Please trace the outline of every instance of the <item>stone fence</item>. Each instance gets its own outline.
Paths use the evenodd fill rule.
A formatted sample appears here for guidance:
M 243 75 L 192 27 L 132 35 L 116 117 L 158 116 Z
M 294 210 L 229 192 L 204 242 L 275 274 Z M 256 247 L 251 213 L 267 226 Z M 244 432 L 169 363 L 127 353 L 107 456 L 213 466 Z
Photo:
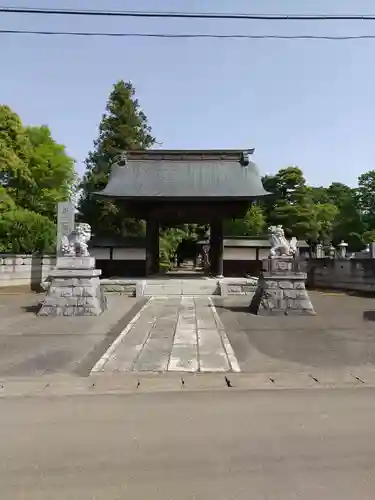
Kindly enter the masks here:
M 375 259 L 367 258 L 343 260 L 339 259 L 324 258 L 305 261 L 306 269 L 308 276 L 307 284 L 309 288 L 320 288 L 364 292 L 375 292 Z M 40 289 L 40 284 L 47 279 L 49 272 L 56 264 L 55 256 L 11 255 L 0 254 L 0 287 L 24 286 L 36 290 Z M 244 274 L 246 264 L 257 263 L 261 265 L 260 261 L 239 261 L 242 265 L 240 271 Z M 224 276 L 230 277 L 237 275 L 227 271 Z M 100 264 L 97 260 L 97 267 L 101 268 Z M 130 261 L 126 261 L 128 266 Z
M 375 292 L 375 259 L 368 258 L 343 260 L 339 259 L 322 258 L 324 259 L 312 259 L 307 262 L 307 269 L 308 277 L 307 284 L 309 288 L 313 288 L 334 289 L 346 291 L 371 292 Z
M 34 290 L 40 289 L 40 285 L 48 276 L 51 269 L 56 265 L 56 257 L 47 255 L 43 256 L 31 255 L 18 255 L 0 254 L 0 287 L 15 287 L 24 286 Z

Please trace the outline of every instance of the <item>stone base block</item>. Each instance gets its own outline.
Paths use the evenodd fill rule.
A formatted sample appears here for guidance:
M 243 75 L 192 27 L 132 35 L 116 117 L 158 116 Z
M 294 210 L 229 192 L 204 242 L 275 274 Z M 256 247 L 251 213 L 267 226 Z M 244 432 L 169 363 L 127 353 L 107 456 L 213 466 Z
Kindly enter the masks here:
M 252 314 L 261 315 L 314 315 L 316 314 L 305 286 L 307 275 L 301 272 L 293 271 L 289 260 L 286 265 L 275 265 L 276 258 L 262 275 L 259 279 L 258 285 L 250 305 L 249 309 Z M 272 272 L 267 271 L 272 266 Z
M 107 307 L 107 302 L 100 284 L 100 270 L 77 270 L 66 270 L 65 273 L 60 269 L 53 270 L 49 278 L 50 284 L 48 288 L 46 297 L 38 313 L 39 316 L 99 316 Z
M 86 257 L 57 257 L 56 267 L 59 269 L 95 269 L 95 257 L 88 256 Z
M 220 296 L 225 297 L 240 295 L 252 295 L 255 291 L 257 287 L 258 282 L 258 278 L 225 278 L 219 282 L 220 288 Z

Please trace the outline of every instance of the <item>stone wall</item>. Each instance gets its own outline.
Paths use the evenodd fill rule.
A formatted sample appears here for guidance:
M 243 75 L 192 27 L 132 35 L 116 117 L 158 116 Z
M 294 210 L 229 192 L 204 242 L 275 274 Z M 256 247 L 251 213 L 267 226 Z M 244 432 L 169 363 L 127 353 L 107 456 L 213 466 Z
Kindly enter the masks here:
M 310 288 L 319 288 L 366 292 L 375 292 L 375 260 L 367 258 L 359 259 L 342 260 L 325 258 L 326 259 L 312 259 L 306 262 L 308 275 L 307 284 Z M 54 256 L 10 255 L 0 254 L 0 287 L 24 286 L 34 290 L 40 289 L 40 284 L 48 277 L 50 270 L 54 268 L 56 260 Z M 224 263 L 224 276 L 243 276 L 246 272 L 256 277 L 261 263 L 253 260 L 250 267 L 250 262 L 242 261 L 228 261 Z M 140 276 L 143 269 L 139 268 L 133 273 Z M 96 267 L 100 269 L 103 262 L 96 261 Z M 116 275 L 111 273 L 112 269 L 108 269 L 108 275 Z M 247 292 L 246 285 L 242 293 Z M 231 287 L 227 293 L 233 293 Z M 125 265 L 128 269 L 129 262 Z M 234 284 L 238 289 L 238 283 Z
M 39 290 L 41 282 L 43 282 L 48 276 L 50 271 L 55 265 L 56 261 L 55 256 L 12 255 L 6 254 L 0 254 L 0 287 L 17 287 L 22 286 L 27 287 L 33 290 Z
M 375 260 L 370 258 L 343 260 L 324 258 L 325 259 L 312 259 L 308 262 L 308 266 L 307 270 L 308 274 L 307 284 L 309 288 L 317 288 L 342 290 L 364 292 L 375 292 Z

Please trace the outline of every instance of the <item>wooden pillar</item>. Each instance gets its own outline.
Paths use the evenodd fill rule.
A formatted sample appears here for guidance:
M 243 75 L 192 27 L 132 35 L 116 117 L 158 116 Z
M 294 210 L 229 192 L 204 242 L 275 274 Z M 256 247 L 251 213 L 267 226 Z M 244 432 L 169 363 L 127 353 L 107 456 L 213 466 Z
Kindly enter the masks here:
M 159 221 L 156 221 L 155 224 L 154 248 L 154 273 L 157 274 L 160 272 L 160 254 L 159 256 L 160 248 L 160 225 Z
M 212 221 L 210 225 L 210 252 L 211 274 L 217 277 L 223 277 L 223 222 L 221 218 Z
M 146 275 L 150 275 L 155 274 L 159 272 L 159 225 L 158 221 L 151 217 L 146 221 Z

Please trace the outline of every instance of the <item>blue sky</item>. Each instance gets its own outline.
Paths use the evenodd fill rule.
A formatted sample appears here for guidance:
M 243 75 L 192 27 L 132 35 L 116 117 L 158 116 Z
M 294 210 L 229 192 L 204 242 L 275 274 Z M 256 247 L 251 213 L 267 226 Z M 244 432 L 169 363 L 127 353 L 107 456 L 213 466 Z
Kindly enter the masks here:
M 97 130 L 111 86 L 119 79 L 132 80 L 155 135 L 165 148 L 256 148 L 256 160 L 262 173 L 271 173 L 291 164 L 299 165 L 312 185 L 325 185 L 337 180 L 355 186 L 358 175 L 375 167 L 373 149 L 375 68 L 374 64 L 375 40 L 342 42 L 312 41 L 199 40 L 123 39 L 0 35 L 0 57 L 2 70 L 0 80 L 0 102 L 12 106 L 26 124 L 49 124 L 56 140 L 66 145 L 68 151 L 77 161 L 79 173 L 83 171 L 83 161 L 97 135 Z M 0 13 L 0 28 L 17 29 L 171 32 L 196 32 L 342 35 L 375 34 L 375 22 L 272 22 L 106 18 L 31 16 Z M 362 13 L 375 14 L 374 0 L 218 0 L 108 0 L 104 2 L 97 0 L 4 0 L 1 5 L 102 9 L 141 10 L 163 10 L 270 13 Z

